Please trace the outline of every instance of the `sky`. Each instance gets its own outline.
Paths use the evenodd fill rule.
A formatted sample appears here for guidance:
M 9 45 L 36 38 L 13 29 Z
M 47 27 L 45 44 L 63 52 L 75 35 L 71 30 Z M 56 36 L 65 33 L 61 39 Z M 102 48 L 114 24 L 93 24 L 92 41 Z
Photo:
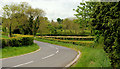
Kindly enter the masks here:
M 74 14 L 77 12 L 73 11 L 74 8 L 75 10 L 80 3 L 81 2 L 83 1 L 81 0 L 0 0 L 0 17 L 2 15 L 2 11 L 1 11 L 3 6 L 6 5 L 10 5 L 8 4 L 15 3 L 26 2 L 30 4 L 33 8 L 39 8 L 45 11 L 46 13 L 46 18 L 47 16 L 49 20 L 56 20 L 58 18 L 62 18 L 62 19 L 66 18 L 75 17 Z

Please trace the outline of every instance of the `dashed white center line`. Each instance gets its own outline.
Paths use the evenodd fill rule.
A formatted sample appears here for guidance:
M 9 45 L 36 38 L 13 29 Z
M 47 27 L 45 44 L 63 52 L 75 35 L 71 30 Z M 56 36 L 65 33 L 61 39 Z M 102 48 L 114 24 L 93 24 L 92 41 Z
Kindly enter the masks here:
M 55 54 L 52 54 L 41 59 L 45 59 L 53 56 L 59 52 L 58 48 L 56 48 L 57 50 Z M 32 61 L 25 63 L 14 66 L 12 67 L 17 67 L 28 64 L 33 63 L 33 61 Z M 51 45 L 51 47 L 52 47 L 52 46 Z
M 48 56 L 47 56 L 41 59 L 45 59 L 50 57 L 56 54 L 52 54 Z
M 32 61 L 25 63 L 14 66 L 12 67 L 17 67 L 28 64 L 33 63 L 33 61 Z
M 57 48 L 57 52 L 56 53 L 60 52 L 59 51 L 57 47 L 56 50 Z
M 55 54 L 52 54 L 41 59 L 45 59 L 53 56 L 59 52 L 58 48 L 56 48 L 57 50 Z

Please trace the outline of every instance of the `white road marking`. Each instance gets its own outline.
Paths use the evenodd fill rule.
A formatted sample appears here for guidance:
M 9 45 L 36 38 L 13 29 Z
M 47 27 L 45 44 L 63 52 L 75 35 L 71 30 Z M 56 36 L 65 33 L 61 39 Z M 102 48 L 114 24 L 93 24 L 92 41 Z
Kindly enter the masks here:
M 58 51 L 58 49 L 56 53 L 60 52 Z
M 28 64 L 33 63 L 34 62 L 32 61 L 25 63 L 14 66 L 12 67 L 17 67 Z M 41 59 L 45 59 L 53 56 L 59 52 L 58 48 L 56 48 L 57 50 L 55 54 L 52 54 Z M 50 47 L 52 47 L 51 45 Z
M 17 67 L 28 64 L 33 63 L 33 61 L 32 61 L 25 63 L 14 66 L 12 67 Z
M 53 56 L 59 52 L 58 48 L 56 48 L 57 50 L 55 54 L 52 54 L 41 59 L 45 59 Z
M 41 59 L 45 59 L 54 55 L 56 54 L 52 54 L 43 58 Z
M 59 51 L 57 47 L 56 50 L 57 48 L 57 52 L 56 53 L 60 52 Z

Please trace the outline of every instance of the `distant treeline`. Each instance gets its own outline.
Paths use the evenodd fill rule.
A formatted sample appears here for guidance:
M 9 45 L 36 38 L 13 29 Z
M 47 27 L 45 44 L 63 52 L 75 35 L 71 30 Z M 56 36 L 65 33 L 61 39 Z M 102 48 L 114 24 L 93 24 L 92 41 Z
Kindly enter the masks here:
M 54 20 L 50 21 L 49 21 L 47 17 L 45 17 L 45 12 L 41 9 L 35 8 L 35 9 L 31 7 L 28 3 L 24 2 L 23 2 L 19 4 L 16 4 L 6 5 L 3 7 L 4 13 L 2 19 L 2 28 L 3 26 L 2 31 L 8 33 L 9 33 L 10 37 L 13 34 L 22 34 L 26 35 L 28 34 L 32 35 L 36 35 L 36 33 L 39 33 L 39 35 L 46 35 L 44 34 L 49 35 L 47 34 L 54 35 L 85 35 L 83 34 L 88 35 L 90 35 L 91 28 L 88 26 L 90 26 L 88 22 L 87 26 L 82 26 L 84 23 L 81 25 L 80 24 L 78 21 L 78 19 L 70 18 L 63 19 L 59 18 L 55 19 L 57 20 L 57 22 L 53 21 Z

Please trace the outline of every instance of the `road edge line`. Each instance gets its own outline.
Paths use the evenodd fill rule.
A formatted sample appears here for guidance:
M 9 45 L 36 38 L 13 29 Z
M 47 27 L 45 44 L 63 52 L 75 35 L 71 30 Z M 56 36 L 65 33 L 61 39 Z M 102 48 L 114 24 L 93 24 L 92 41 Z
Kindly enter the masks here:
M 38 52 L 38 50 L 39 52 L 41 48 L 39 47 L 40 48 L 34 51 L 29 53 L 23 54 L 16 56 L 5 58 L 0 59 L 1 60 L 9 59 L 12 58 L 19 57 L 27 55 Z
M 73 65 L 79 58 L 81 54 L 81 53 L 82 52 L 78 51 L 77 50 L 78 54 L 75 59 L 65 66 L 65 67 L 69 67 Z

